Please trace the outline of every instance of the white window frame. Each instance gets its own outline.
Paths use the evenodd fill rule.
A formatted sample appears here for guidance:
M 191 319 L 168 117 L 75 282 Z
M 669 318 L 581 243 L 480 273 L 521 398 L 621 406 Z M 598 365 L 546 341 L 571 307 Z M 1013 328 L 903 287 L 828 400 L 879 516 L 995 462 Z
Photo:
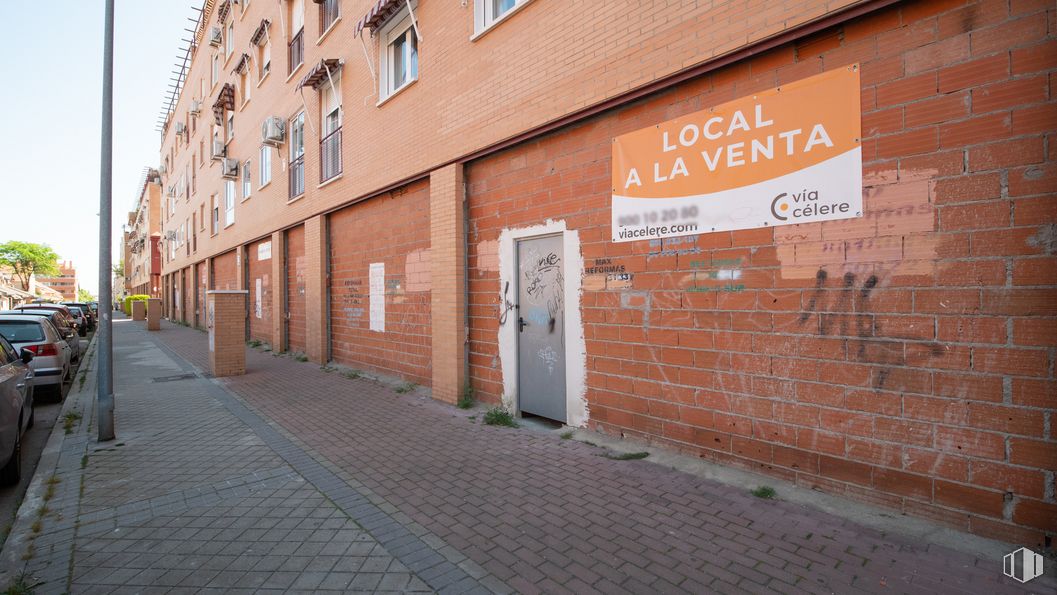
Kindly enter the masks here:
M 518 12 L 533 0 L 514 0 L 513 6 L 500 14 L 495 13 L 495 0 L 474 0 L 474 34 L 471 39 L 475 39 L 489 30 Z
M 411 15 L 405 7 L 392 18 L 382 29 L 379 34 L 380 45 L 379 58 L 379 105 L 391 97 L 397 94 L 418 80 L 418 71 L 420 64 L 416 65 L 415 71 L 412 75 L 412 52 L 407 52 L 404 67 L 408 78 L 398 86 L 393 85 L 391 68 L 393 60 L 394 42 L 404 36 L 409 44 L 414 41 L 416 49 L 414 53 L 417 63 L 417 35 Z M 417 9 L 417 3 L 412 3 L 412 10 Z
M 219 211 L 220 206 L 215 193 L 211 197 L 211 235 L 215 237 L 219 231 L 220 224 Z
M 234 25 L 233 19 L 230 19 L 225 29 L 225 51 L 228 60 L 235 52 Z
M 243 200 L 250 198 L 252 194 L 252 165 L 251 160 L 246 160 L 242 165 L 241 171 L 242 175 L 242 184 Z
M 214 52 L 212 55 L 211 70 L 211 88 L 216 86 L 219 80 L 220 66 L 220 57 L 218 52 Z
M 224 190 L 225 210 L 225 223 L 224 227 L 226 228 L 234 224 L 235 220 L 235 204 L 236 186 L 234 180 L 225 180 Z
M 259 178 L 260 184 L 259 188 L 263 188 L 268 185 L 271 181 L 272 174 L 271 169 L 271 147 L 265 145 L 260 147 L 259 174 Z
M 292 163 L 298 158 L 305 154 L 305 141 L 304 126 L 305 112 L 301 111 L 289 120 L 288 126 L 290 133 L 288 152 L 289 152 L 289 162 Z M 295 153 L 295 138 L 300 144 L 299 151 Z
M 228 113 L 225 119 L 225 135 L 226 143 L 230 143 L 234 138 L 234 111 Z

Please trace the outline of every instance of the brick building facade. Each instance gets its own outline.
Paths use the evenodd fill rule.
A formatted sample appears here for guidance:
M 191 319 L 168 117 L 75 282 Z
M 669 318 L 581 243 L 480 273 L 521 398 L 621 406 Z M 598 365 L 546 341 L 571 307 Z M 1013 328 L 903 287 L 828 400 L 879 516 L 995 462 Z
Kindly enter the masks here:
M 160 175 L 153 169 L 147 169 L 135 210 L 128 214 L 129 225 L 125 242 L 127 247 L 125 265 L 129 288 L 132 294 L 148 295 L 154 297 L 161 297 L 161 232 L 162 228 L 161 215 L 162 192 Z
M 62 300 L 67 301 L 77 301 L 78 287 L 76 271 L 73 261 L 68 260 L 64 260 L 56 263 L 58 270 L 58 274 L 54 276 L 42 276 L 36 278 L 36 283 L 47 286 L 62 295 Z
M 1054 255 L 1057 28 L 1053 4 L 1028 0 L 882 1 L 781 4 L 602 5 L 588 15 L 577 4 L 527 0 L 498 16 L 487 2 L 415 2 L 413 20 L 399 2 L 208 2 L 183 91 L 167 123 L 162 146 L 165 244 L 163 284 L 166 316 L 202 327 L 206 289 L 248 289 L 249 337 L 309 357 L 429 385 L 435 398 L 452 403 L 469 386 L 482 401 L 676 449 L 1008 541 L 1047 546 L 1057 529 L 1054 357 L 1057 345 L 1057 265 Z M 842 69 L 854 69 L 859 88 L 862 207 L 860 216 L 796 225 L 765 226 L 629 242 L 612 241 L 613 149 L 615 138 L 743 98 L 780 93 L 783 86 Z M 553 292 L 538 312 L 523 291 L 546 284 Z M 534 325 L 546 331 L 528 348 Z

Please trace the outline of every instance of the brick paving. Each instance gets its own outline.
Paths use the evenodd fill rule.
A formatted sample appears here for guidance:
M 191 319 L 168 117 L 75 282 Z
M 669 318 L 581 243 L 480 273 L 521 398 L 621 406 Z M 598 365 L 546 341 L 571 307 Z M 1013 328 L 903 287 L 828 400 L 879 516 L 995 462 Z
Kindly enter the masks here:
M 224 389 L 250 408 L 242 418 L 263 419 L 256 431 L 269 443 L 281 441 L 297 456 L 283 458 L 323 491 L 338 490 L 348 499 L 344 509 L 402 561 L 407 562 L 440 554 L 458 567 L 437 566 L 416 575 L 432 587 L 455 592 L 477 580 L 492 591 L 597 593 L 714 592 L 1022 593 L 1032 591 L 1001 576 L 1001 561 L 980 559 L 945 548 L 879 532 L 805 506 L 779 501 L 761 501 L 742 490 L 642 461 L 619 461 L 605 458 L 597 447 L 537 431 L 482 426 L 467 414 L 415 393 L 400 395 L 383 383 L 321 370 L 317 365 L 251 349 L 247 355 L 247 375 L 219 380 L 213 386 Z M 208 366 L 205 334 L 166 323 L 150 337 L 203 370 Z M 189 424 L 201 417 L 195 407 L 186 409 Z M 1032 586 L 1049 590 L 1053 585 L 1037 581 Z

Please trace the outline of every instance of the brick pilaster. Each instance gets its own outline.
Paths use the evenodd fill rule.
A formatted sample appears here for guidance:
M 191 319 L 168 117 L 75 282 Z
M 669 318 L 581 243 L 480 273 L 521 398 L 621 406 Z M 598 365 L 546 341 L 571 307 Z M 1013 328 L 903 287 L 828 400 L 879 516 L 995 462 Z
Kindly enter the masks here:
M 318 215 L 305 221 L 305 288 L 307 335 L 306 354 L 311 361 L 321 364 L 325 363 L 327 355 L 326 282 L 326 220 L 324 215 Z
M 271 295 L 271 310 L 273 314 L 271 320 L 271 338 L 270 343 L 274 352 L 282 352 L 287 350 L 287 342 L 283 332 L 285 316 L 285 309 L 284 305 L 286 265 L 285 261 L 286 253 L 284 241 L 286 236 L 282 230 L 271 233 L 271 244 L 272 248 L 271 269 L 272 288 Z
M 463 168 L 459 163 L 430 172 L 430 228 L 432 275 L 431 306 L 432 341 L 432 394 L 435 399 L 452 403 L 456 401 L 466 381 L 466 360 L 465 356 L 466 322 L 464 195 Z

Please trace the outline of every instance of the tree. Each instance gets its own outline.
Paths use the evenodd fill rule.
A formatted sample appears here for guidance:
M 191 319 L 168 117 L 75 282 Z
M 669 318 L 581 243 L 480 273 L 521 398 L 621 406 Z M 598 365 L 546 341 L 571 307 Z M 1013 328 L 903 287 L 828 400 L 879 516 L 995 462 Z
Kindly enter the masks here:
M 124 277 L 124 261 L 122 257 L 117 265 L 113 265 L 112 270 L 114 275 L 120 277 Z
M 91 293 L 86 290 L 82 288 L 78 288 L 77 297 L 77 301 L 86 303 L 96 301 L 95 297 Z
M 58 256 L 48 245 L 16 241 L 9 241 L 0 245 L 0 265 L 10 266 L 21 283 L 23 290 L 28 291 L 31 278 L 34 274 L 41 275 L 57 275 L 59 271 L 57 264 Z

